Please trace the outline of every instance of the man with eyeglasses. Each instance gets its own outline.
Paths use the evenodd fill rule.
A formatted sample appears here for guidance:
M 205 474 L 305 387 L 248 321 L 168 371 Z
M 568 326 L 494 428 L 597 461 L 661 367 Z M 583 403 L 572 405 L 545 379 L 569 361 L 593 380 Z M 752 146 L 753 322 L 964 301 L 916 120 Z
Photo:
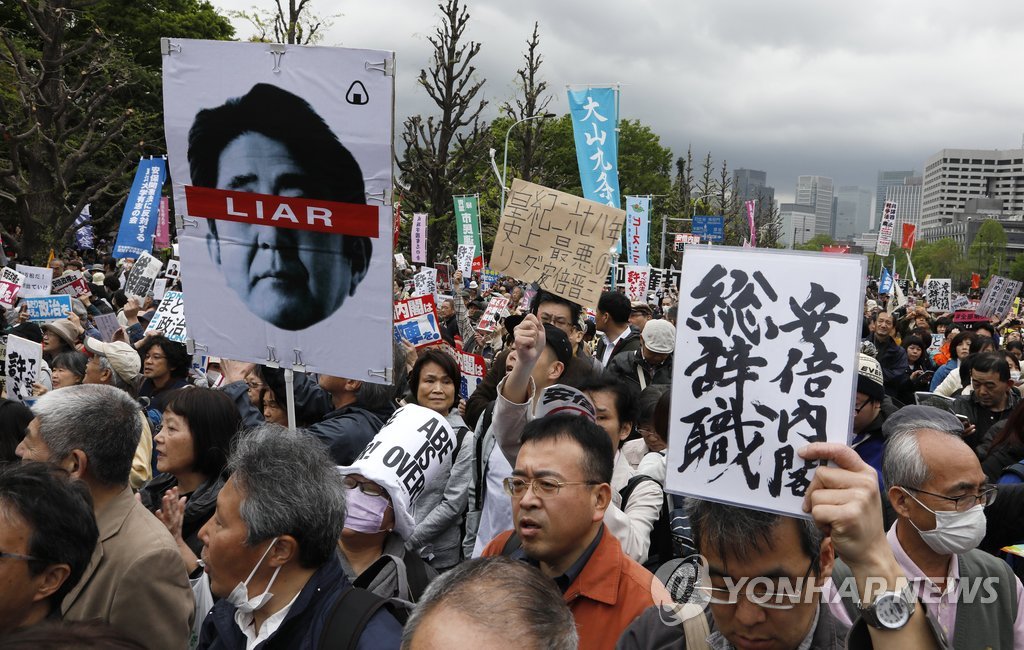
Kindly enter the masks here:
M 604 513 L 611 503 L 612 449 L 608 434 L 596 424 L 581 416 L 564 414 L 549 416 L 530 421 L 522 432 L 521 445 L 512 476 L 505 479 L 503 486 L 511 501 L 515 529 L 498 535 L 485 549 L 483 556 L 506 555 L 529 562 L 554 581 L 574 616 L 579 634 L 580 647 L 589 650 L 610 649 L 627 626 L 648 607 L 670 601 L 668 594 L 648 571 L 625 555 L 618 541 L 603 525 Z
M 886 428 L 889 433 L 883 461 L 883 475 L 897 520 L 887 533 L 892 552 L 930 613 L 937 621 L 951 648 L 1019 648 L 1024 646 L 1024 589 L 1006 562 L 977 549 L 986 532 L 985 508 L 995 500 L 995 486 L 990 486 L 975 454 L 961 438 L 962 426 L 950 413 L 930 407 L 911 405 L 892 415 Z M 832 610 L 839 618 L 855 610 L 849 599 L 843 598 L 842 603 L 832 603 Z M 838 563 L 834 577 L 842 572 Z
M 88 490 L 81 482 L 73 481 L 62 471 L 42 463 L 0 463 L 0 636 L 16 629 L 29 627 L 59 614 L 61 600 L 79 583 L 88 565 L 99 534 Z

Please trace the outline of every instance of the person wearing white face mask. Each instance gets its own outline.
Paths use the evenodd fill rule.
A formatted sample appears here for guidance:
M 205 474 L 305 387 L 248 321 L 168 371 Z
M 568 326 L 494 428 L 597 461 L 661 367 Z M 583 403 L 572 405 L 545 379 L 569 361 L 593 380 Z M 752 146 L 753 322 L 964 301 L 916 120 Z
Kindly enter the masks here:
M 986 533 L 985 508 L 996 499 L 995 487 L 989 484 L 975 453 L 961 439 L 963 427 L 950 413 L 930 407 L 908 406 L 891 416 L 885 427 L 887 438 L 883 461 L 883 478 L 897 519 L 887 534 L 895 558 L 952 648 L 1024 648 L 1024 588 L 1005 562 L 977 549 Z M 849 597 L 832 603 L 833 613 L 856 614 Z M 833 580 L 844 575 L 833 571 Z

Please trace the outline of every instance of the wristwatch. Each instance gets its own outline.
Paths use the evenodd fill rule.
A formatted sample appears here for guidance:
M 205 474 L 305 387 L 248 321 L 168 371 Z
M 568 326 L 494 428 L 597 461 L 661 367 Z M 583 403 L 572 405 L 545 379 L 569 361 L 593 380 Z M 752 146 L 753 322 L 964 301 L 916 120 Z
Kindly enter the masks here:
M 858 602 L 857 607 L 859 612 L 866 623 L 878 629 L 889 630 L 899 630 L 907 624 L 915 611 L 915 597 L 908 583 L 901 591 L 889 591 L 878 594 L 870 605 L 864 607 Z

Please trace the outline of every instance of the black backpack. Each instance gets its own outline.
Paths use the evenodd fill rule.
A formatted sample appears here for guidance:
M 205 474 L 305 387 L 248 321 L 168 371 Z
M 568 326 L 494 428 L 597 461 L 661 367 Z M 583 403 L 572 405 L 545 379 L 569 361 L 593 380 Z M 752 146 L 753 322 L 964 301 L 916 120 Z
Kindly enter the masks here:
M 356 650 L 361 636 L 368 622 L 382 607 L 386 607 L 393 616 L 404 626 L 409 616 L 409 609 L 399 601 L 384 598 L 364 589 L 349 587 L 339 596 L 327 618 L 319 640 L 318 648 L 325 650 Z
M 643 566 L 654 573 L 659 566 L 672 559 L 688 557 L 696 552 L 694 546 L 688 517 L 685 512 L 683 498 L 663 492 L 663 501 L 659 516 L 652 528 L 647 562 Z M 652 481 L 661 485 L 655 478 L 642 474 L 635 474 L 620 491 L 621 501 L 621 509 L 625 511 L 629 498 L 637 486 L 646 481 Z

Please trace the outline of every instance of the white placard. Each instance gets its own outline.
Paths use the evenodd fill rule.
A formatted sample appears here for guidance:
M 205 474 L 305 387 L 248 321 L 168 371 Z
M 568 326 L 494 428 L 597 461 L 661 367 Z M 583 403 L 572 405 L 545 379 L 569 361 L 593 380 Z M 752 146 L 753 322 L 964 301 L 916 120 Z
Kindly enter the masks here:
M 33 387 L 41 367 L 42 357 L 42 348 L 41 344 L 11 334 L 7 337 L 6 358 L 6 398 L 24 403 L 33 398 Z
M 168 260 L 166 272 L 165 274 L 167 278 L 176 279 L 180 276 L 180 260 L 174 259 Z
M 810 441 L 846 442 L 851 429 L 866 268 L 864 256 L 777 252 L 747 248 L 689 249 L 683 261 L 672 390 L 671 443 L 668 453 L 667 491 L 805 518 L 801 501 L 813 475 L 814 463 L 805 463 L 795 452 Z
M 20 297 L 24 298 L 33 297 L 43 297 L 51 294 L 51 289 L 53 269 L 46 267 L 37 267 L 17 264 L 15 269 L 24 276 Z
M 626 294 L 631 302 L 647 302 L 651 271 L 651 266 L 625 266 L 625 278 Z
M 156 301 L 162 300 L 167 290 L 168 278 L 158 278 L 154 281 L 153 288 L 153 299 Z
M 892 201 L 885 201 L 879 226 L 879 232 L 876 244 L 876 254 L 881 257 L 885 257 L 889 254 L 896 217 L 897 207 L 897 203 Z
M 151 293 L 154 283 L 162 268 L 162 261 L 144 252 L 134 263 L 125 280 L 124 291 L 127 297 L 137 299 L 141 304 L 147 295 Z
M 1024 283 L 1000 276 L 992 276 L 975 312 L 978 316 L 993 317 L 1003 319 L 1009 312 L 1013 305 L 1014 300 L 1019 294 Z
M 427 267 L 413 276 L 415 289 L 412 296 L 433 295 L 437 292 L 437 271 L 435 268 Z
M 3 267 L 0 271 L 0 306 L 10 309 L 16 304 L 21 294 L 21 290 L 25 277 L 23 274 L 9 267 Z
M 167 291 L 152 319 L 147 327 L 146 332 L 157 330 L 162 331 L 164 336 L 174 342 L 184 343 L 187 338 L 187 332 L 183 296 L 182 292 L 174 291 Z
M 97 330 L 100 332 L 102 340 L 106 342 L 111 342 L 115 333 L 120 329 L 116 314 L 110 313 L 95 315 L 93 318 Z
M 927 281 L 925 285 L 926 299 L 928 306 L 928 311 L 932 313 L 944 313 L 953 311 L 952 302 L 952 284 L 951 279 L 936 279 L 932 278 Z
M 472 273 L 472 265 L 475 254 L 475 245 L 459 245 L 457 249 L 457 268 L 463 275 L 466 279 L 470 278 Z
M 497 325 L 497 319 L 508 315 L 509 298 L 498 295 L 494 295 L 490 300 L 476 328 L 483 332 L 493 332 Z
M 388 381 L 383 371 L 392 366 L 392 254 L 393 212 L 391 208 L 394 76 L 381 71 L 394 65 L 393 52 L 325 47 L 289 47 L 284 55 L 273 55 L 269 44 L 171 39 L 172 56 L 163 57 L 164 113 L 175 212 L 192 219 L 179 236 L 183 291 L 190 296 L 185 306 L 189 336 L 214 356 L 265 364 L 271 356 L 284 366 L 381 383 Z M 214 214 L 187 199 L 186 186 L 194 195 L 208 196 L 221 212 Z M 359 345 L 339 345 L 340 337 L 358 333 Z M 260 162 L 271 159 L 287 163 L 272 169 Z M 278 206 L 263 214 L 261 205 Z

